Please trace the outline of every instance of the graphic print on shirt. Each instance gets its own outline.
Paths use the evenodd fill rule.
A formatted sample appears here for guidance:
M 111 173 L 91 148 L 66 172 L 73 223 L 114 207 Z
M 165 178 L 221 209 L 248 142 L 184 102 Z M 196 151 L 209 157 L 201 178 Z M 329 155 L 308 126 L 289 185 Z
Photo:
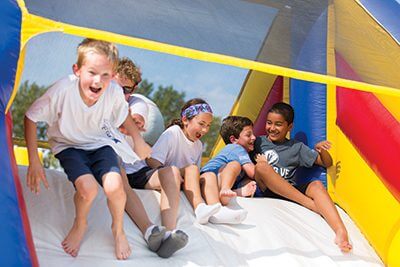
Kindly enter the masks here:
M 287 168 L 279 166 L 278 161 L 279 163 L 279 156 L 277 152 L 275 150 L 271 149 L 264 152 L 264 154 L 269 164 L 272 166 L 276 173 L 277 173 L 284 178 L 286 178 L 289 176 L 290 172 L 291 171 Z
M 113 134 L 112 128 L 109 121 L 105 119 L 103 120 L 103 124 L 101 128 L 105 133 L 107 137 L 111 139 L 115 144 L 121 143 L 121 141 L 115 137 L 114 132 Z

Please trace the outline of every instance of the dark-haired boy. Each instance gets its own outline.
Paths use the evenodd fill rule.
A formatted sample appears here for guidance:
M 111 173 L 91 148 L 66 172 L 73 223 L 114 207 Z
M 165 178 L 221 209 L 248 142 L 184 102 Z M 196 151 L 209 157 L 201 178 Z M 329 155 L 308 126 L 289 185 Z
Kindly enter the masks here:
M 293 108 L 289 104 L 283 103 L 277 103 L 272 106 L 267 115 L 266 128 L 267 135 L 257 137 L 252 154 L 255 157 L 260 154 L 264 155 L 269 163 L 257 161 L 255 177 L 257 183 L 257 187 L 262 190 L 260 196 L 287 199 L 298 203 L 310 209 L 323 216 L 336 235 L 335 242 L 343 252 L 351 251 L 352 247 L 349 241 L 347 231 L 330 197 L 321 181 L 314 181 L 300 185 L 296 184 L 294 177 L 295 172 L 298 167 L 311 167 L 315 164 L 328 168 L 332 165 L 332 159 L 328 151 L 332 145 L 327 141 L 320 142 L 315 145 L 315 149 L 311 149 L 301 142 L 294 140 L 290 140 L 286 138 L 288 132 L 293 128 L 294 112 Z M 280 175 L 275 175 L 271 169 L 271 165 L 275 172 Z

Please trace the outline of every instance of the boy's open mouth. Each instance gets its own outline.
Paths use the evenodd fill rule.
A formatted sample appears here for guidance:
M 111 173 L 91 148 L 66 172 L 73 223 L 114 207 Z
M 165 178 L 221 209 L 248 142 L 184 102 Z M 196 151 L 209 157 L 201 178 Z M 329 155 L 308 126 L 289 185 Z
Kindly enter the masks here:
M 100 92 L 102 88 L 101 87 L 97 88 L 93 87 L 89 87 L 90 91 L 97 94 L 98 93 Z

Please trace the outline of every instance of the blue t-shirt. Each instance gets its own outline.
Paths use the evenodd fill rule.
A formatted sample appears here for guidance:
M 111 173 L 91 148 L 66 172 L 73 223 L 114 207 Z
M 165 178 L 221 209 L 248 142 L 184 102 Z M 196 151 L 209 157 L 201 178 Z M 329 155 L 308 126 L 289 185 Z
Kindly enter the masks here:
M 213 172 L 217 175 L 218 175 L 219 169 L 223 166 L 230 162 L 235 161 L 239 162 L 242 167 L 244 164 L 251 163 L 251 160 L 247 152 L 243 146 L 236 144 L 228 144 L 213 158 L 201 169 L 201 173 L 209 172 Z
M 277 173 L 293 185 L 297 185 L 294 177 L 297 167 L 312 167 L 318 156 L 318 152 L 310 148 L 301 142 L 293 139 L 288 140 L 288 139 L 281 143 L 273 143 L 265 136 L 260 136 L 256 138 L 254 146 L 254 151 L 250 154 L 253 159 L 257 153 L 265 155 L 269 163 Z

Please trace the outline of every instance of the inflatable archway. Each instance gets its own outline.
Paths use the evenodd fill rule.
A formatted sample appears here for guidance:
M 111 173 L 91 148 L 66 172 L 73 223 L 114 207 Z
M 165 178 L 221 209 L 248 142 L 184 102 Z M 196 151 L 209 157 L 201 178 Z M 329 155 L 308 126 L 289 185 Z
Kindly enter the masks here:
M 248 1 L 165 1 L 60 1 L 5 0 L 0 3 L 0 22 L 2 67 L 0 73 L 0 182 L 1 218 L 0 259 L 5 266 L 38 266 L 13 152 L 10 108 L 15 97 L 23 68 L 26 44 L 33 36 L 48 32 L 59 32 L 84 37 L 102 39 L 129 46 L 248 69 L 248 74 L 231 112 L 249 117 L 254 120 L 257 133 L 262 135 L 266 109 L 274 102 L 283 100 L 291 103 L 297 112 L 292 138 L 299 138 L 311 146 L 321 139 L 329 139 L 335 144 L 332 153 L 336 166 L 328 170 L 327 188 L 333 198 L 354 220 L 385 263 L 391 266 L 400 266 L 400 181 L 395 167 L 400 166 L 400 108 L 397 103 L 400 98 L 400 78 L 398 71 L 400 64 L 399 36 L 398 28 L 400 7 L 397 1 L 358 0 Z M 325 179 L 324 173 L 319 168 L 303 175 L 308 178 L 317 176 Z M 223 145 L 219 141 L 214 148 L 214 153 Z

